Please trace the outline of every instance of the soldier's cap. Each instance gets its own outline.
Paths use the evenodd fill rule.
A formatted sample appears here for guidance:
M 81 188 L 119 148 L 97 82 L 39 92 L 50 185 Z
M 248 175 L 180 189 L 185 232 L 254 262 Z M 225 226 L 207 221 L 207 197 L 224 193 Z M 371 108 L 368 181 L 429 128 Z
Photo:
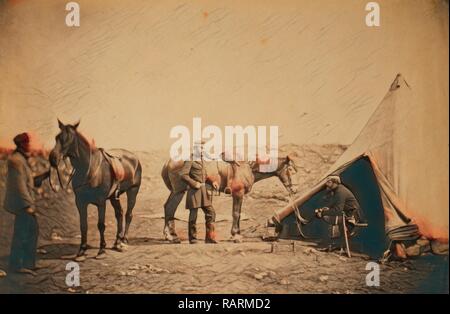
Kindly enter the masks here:
M 339 176 L 335 175 L 331 175 L 326 178 L 326 182 L 330 181 L 334 182 L 338 184 L 341 184 L 341 180 Z
M 24 132 L 24 133 L 19 134 L 15 136 L 13 140 L 16 146 L 21 146 L 30 142 L 30 135 L 28 133 Z

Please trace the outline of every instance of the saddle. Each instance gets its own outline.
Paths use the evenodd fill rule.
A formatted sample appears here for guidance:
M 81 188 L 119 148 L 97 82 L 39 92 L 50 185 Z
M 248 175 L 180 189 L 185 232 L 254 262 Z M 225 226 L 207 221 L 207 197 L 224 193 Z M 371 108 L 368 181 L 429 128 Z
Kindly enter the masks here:
M 102 149 L 99 150 L 101 151 L 103 156 L 109 165 L 110 165 L 114 179 L 119 182 L 123 181 L 125 178 L 125 169 L 122 163 L 122 161 L 120 157 L 118 157 L 114 156 Z
M 109 195 L 110 196 L 114 194 L 115 199 L 119 199 L 120 193 L 120 183 L 125 180 L 125 169 L 122 163 L 122 159 L 120 157 L 114 156 L 104 150 L 104 149 L 100 148 L 99 150 L 100 150 L 103 156 L 107 162 L 110 166 L 111 172 L 112 170 L 113 181 L 110 192 L 108 193 Z

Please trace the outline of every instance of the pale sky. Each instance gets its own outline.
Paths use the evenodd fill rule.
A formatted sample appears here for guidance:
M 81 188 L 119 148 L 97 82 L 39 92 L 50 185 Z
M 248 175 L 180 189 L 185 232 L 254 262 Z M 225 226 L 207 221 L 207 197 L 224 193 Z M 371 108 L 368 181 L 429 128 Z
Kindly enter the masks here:
M 381 8 L 381 27 L 368 28 L 365 23 L 365 1 L 349 0 L 214 1 L 80 0 L 81 26 L 75 29 L 65 26 L 65 0 L 0 1 L 0 144 L 5 146 L 15 134 L 28 130 L 37 133 L 47 147 L 52 147 L 57 133 L 57 117 L 67 124 L 81 119 L 80 130 L 87 136 L 95 139 L 97 145 L 108 148 L 119 147 L 135 150 L 168 149 L 173 140 L 168 135 L 174 125 L 185 125 L 192 129 L 192 117 L 201 117 L 204 124 L 213 124 L 222 128 L 226 125 L 279 125 L 280 143 L 351 143 L 385 94 L 396 74 L 400 72 L 423 101 L 427 99 L 427 84 L 441 86 L 437 101 L 448 103 L 448 4 L 444 1 L 378 1 Z

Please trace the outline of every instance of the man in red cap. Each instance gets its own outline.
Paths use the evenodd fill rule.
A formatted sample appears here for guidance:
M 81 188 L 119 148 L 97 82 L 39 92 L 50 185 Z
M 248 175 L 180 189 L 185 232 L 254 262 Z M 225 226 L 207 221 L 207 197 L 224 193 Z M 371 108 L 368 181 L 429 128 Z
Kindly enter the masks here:
M 16 146 L 15 150 L 8 159 L 8 170 L 6 186 L 6 193 L 4 203 L 4 208 L 15 216 L 14 230 L 9 261 L 9 268 L 13 271 L 23 273 L 32 273 L 35 268 L 38 233 L 38 224 L 36 218 L 34 205 L 33 188 L 41 185 L 43 180 L 50 176 L 48 171 L 39 176 L 33 177 L 28 161 L 30 154 L 30 135 L 27 133 L 22 133 L 13 138 Z

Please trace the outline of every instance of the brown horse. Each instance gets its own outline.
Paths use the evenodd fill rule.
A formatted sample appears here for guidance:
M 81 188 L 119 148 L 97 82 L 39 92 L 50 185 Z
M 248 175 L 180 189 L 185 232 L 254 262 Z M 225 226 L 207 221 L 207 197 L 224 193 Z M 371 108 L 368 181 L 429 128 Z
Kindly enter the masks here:
M 288 156 L 282 158 L 278 158 L 277 168 L 273 171 L 269 172 L 263 172 L 259 171 L 260 161 L 255 162 L 213 161 L 207 161 L 207 172 L 208 176 L 207 181 L 212 182 L 216 181 L 219 185 L 219 191 L 229 194 L 233 197 L 233 201 L 231 239 L 235 242 L 242 242 L 242 237 L 240 234 L 240 218 L 244 195 L 250 192 L 254 184 L 261 180 L 277 176 L 291 195 L 296 193 L 295 189 L 292 182 L 292 173 L 297 171 L 294 161 Z M 170 160 L 164 164 L 161 175 L 167 187 L 171 192 L 164 206 L 165 216 L 165 221 L 164 234 L 166 239 L 172 242 L 178 241 L 174 224 L 174 215 L 186 191 L 187 186 L 178 174 L 183 162 Z
M 72 125 L 65 125 L 58 120 L 60 132 L 56 137 L 56 143 L 49 156 L 50 165 L 57 170 L 60 179 L 58 167 L 60 161 L 69 158 L 73 169 L 69 182 L 71 181 L 77 207 L 79 212 L 81 236 L 81 243 L 77 258 L 82 259 L 87 249 L 87 231 L 88 227 L 87 216 L 87 208 L 90 203 L 98 207 L 98 228 L 100 235 L 100 246 L 97 257 L 101 257 L 105 252 L 106 243 L 104 238 L 106 201 L 109 200 L 114 208 L 117 221 L 117 231 L 114 249 L 121 251 L 121 244 L 128 242 L 127 236 L 132 218 L 132 212 L 136 202 L 136 198 L 140 187 L 142 170 L 141 165 L 137 157 L 132 153 L 122 149 L 112 150 L 107 153 L 100 149 L 93 147 L 77 130 L 79 123 Z M 118 197 L 123 193 L 127 193 L 127 210 L 125 216 L 125 229 L 123 232 L 123 211 Z M 118 174 L 118 167 L 122 174 Z

